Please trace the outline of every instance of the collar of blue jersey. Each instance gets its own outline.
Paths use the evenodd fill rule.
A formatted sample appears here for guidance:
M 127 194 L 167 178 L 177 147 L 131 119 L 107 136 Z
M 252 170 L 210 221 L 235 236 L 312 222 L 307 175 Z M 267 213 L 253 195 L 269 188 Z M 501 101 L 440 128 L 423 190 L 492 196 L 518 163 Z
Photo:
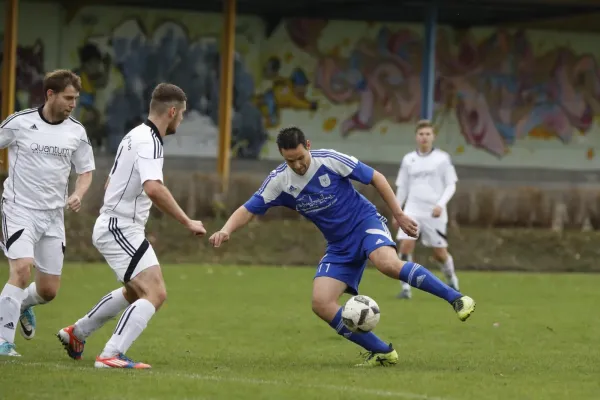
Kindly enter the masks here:
M 46 123 L 52 125 L 58 125 L 62 123 L 63 121 L 64 120 L 60 120 L 55 122 L 51 122 L 46 119 L 43 114 L 43 106 L 42 106 L 38 108 L 38 112 L 41 119 Z
M 144 124 L 150 127 L 154 135 L 157 136 L 161 144 L 163 144 L 163 139 L 158 129 L 154 123 L 148 119 L 145 120 Z

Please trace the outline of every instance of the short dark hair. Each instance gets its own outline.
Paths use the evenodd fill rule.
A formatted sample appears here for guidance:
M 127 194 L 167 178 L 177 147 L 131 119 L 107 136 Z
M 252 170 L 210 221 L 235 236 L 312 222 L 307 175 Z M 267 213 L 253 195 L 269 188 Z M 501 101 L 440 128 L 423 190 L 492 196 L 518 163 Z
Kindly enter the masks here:
M 150 111 L 161 113 L 166 111 L 166 109 L 173 106 L 180 107 L 182 103 L 187 102 L 187 97 L 184 91 L 179 87 L 173 84 L 165 83 L 161 83 L 156 86 L 152 93 L 152 96 L 150 104 Z
M 73 72 L 69 70 L 63 69 L 59 69 L 47 73 L 44 78 L 43 85 L 44 94 L 46 95 L 48 90 L 52 90 L 53 92 L 58 93 L 62 92 L 69 86 L 73 86 L 76 91 L 81 91 L 81 80 L 79 76 Z
M 276 140 L 279 150 L 284 150 L 296 149 L 299 145 L 303 145 L 306 149 L 307 145 L 307 140 L 302 130 L 296 127 L 289 127 L 280 130 Z

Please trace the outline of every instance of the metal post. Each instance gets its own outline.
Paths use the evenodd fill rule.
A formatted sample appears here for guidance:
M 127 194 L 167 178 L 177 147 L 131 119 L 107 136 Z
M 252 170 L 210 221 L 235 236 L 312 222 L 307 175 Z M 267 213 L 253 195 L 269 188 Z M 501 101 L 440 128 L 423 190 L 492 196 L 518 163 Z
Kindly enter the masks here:
M 3 121 L 14 112 L 16 89 L 16 68 L 17 46 L 18 0 L 8 0 L 6 3 L 6 15 L 5 20 L 3 58 L 2 73 L 2 91 L 1 116 Z M 0 168 L 3 173 L 8 173 L 8 152 L 5 148 L 0 151 Z
M 435 1 L 431 1 L 428 8 L 425 24 L 425 34 L 423 60 L 422 79 L 422 93 L 421 118 L 430 120 L 433 118 L 434 104 L 435 77 L 436 65 L 436 38 L 438 6 Z
M 224 0 L 224 24 L 221 49 L 220 81 L 219 108 L 219 138 L 218 161 L 217 168 L 221 186 L 221 194 L 226 194 L 229 186 L 230 160 L 231 136 L 231 121 L 233 101 L 233 87 L 235 44 L 235 32 L 236 0 Z

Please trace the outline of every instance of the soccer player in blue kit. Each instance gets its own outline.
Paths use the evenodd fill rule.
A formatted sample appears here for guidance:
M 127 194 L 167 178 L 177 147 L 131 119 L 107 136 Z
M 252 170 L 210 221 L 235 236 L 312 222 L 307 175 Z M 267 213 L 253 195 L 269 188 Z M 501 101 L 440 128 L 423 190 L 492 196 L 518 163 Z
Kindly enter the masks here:
M 359 366 L 389 366 L 397 363 L 398 355 L 391 345 L 381 340 L 373 333 L 351 333 L 341 321 L 341 308 L 338 302 L 343 293 L 358 294 L 358 287 L 368 259 L 385 275 L 402 281 L 445 300 L 452 305 L 460 320 L 464 321 L 475 311 L 475 301 L 448 286 L 420 264 L 399 260 L 395 249 L 396 245 L 386 225 L 386 219 L 378 213 L 376 207 L 353 188 L 351 180 L 373 185 L 391 210 L 394 218 L 401 229 L 414 238 L 417 233 L 417 224 L 404 214 L 388 181 L 382 174 L 352 157 L 332 150 L 310 150 L 310 142 L 299 128 L 291 127 L 280 131 L 277 138 L 277 144 L 285 162 L 271 172 L 257 192 L 242 206 L 233 213 L 220 231 L 213 234 L 208 241 L 216 248 L 228 240 L 235 231 L 250 222 L 254 215 L 262 215 L 271 207 L 282 206 L 294 209 L 317 226 L 327 240 L 326 253 L 319 263 L 313 284 L 312 307 L 315 314 L 325 321 L 342 336 L 367 350 L 366 361 Z

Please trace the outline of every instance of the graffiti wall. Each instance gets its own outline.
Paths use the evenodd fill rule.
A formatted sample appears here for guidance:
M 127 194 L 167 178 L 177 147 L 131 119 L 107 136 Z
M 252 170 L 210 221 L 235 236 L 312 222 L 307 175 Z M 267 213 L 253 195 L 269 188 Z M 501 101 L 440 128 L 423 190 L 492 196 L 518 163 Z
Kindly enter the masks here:
M 184 89 L 188 96 L 186 116 L 176 135 L 165 142 L 166 152 L 172 155 L 215 156 L 218 142 L 219 68 L 219 39 L 222 34 L 222 19 L 220 15 L 103 7 L 85 7 L 66 26 L 63 36 L 63 60 L 81 75 L 83 88 L 76 116 L 86 127 L 89 135 L 96 145 L 114 151 L 123 135 L 147 116 L 148 100 L 155 85 L 163 81 L 175 83 Z M 257 158 L 267 137 L 258 108 L 253 101 L 256 83 L 260 78 L 258 67 L 262 34 L 261 19 L 240 17 L 237 22 L 234 91 L 233 144 L 234 154 L 239 157 Z
M 43 85 L 43 79 L 45 71 L 56 68 L 59 63 L 59 53 L 60 21 L 61 13 L 59 7 L 53 4 L 43 3 L 24 3 L 19 6 L 18 34 L 16 72 L 16 86 L 15 107 L 17 111 L 43 104 L 44 100 Z M 0 8 L 0 64 L 4 59 L 3 55 L 4 43 L 3 37 L 4 25 L 4 7 Z M 3 90 L 0 83 L 0 92 Z
M 600 49 L 594 43 L 594 36 L 487 29 L 463 31 L 439 28 L 437 38 L 435 105 L 435 121 L 438 128 L 438 146 L 451 153 L 457 164 L 472 165 L 556 167 L 557 163 L 566 168 L 599 168 L 600 160 L 595 154 L 600 145 L 600 75 L 598 64 Z M 282 126 L 297 125 L 306 129 L 317 147 L 332 147 L 370 161 L 398 162 L 404 154 L 414 148 L 414 122 L 419 119 L 421 99 L 421 69 L 423 50 L 423 27 L 416 25 L 387 25 L 363 22 L 290 20 L 283 23 L 264 43 L 262 52 L 265 75 L 263 80 L 272 84 L 257 95 L 256 102 L 272 135 Z M 265 157 L 278 158 L 277 148 L 268 145 Z
M 272 159 L 280 158 L 274 139 L 280 127 L 295 125 L 304 129 L 317 147 L 332 147 L 367 161 L 396 163 L 414 147 L 414 122 L 420 118 L 423 27 L 418 25 L 316 20 L 286 20 L 270 33 L 259 17 L 237 17 L 233 113 L 233 151 L 234 157 Z M 487 29 L 460 31 L 440 26 L 437 34 L 435 88 L 435 123 L 438 131 L 437 146 L 449 152 L 457 164 L 505 167 L 560 167 L 570 169 L 600 169 L 600 80 L 598 36 L 560 32 Z M 83 7 L 73 15 L 56 4 L 24 2 L 20 11 L 16 100 L 17 110 L 43 103 L 42 81 L 44 72 L 59 67 L 76 69 L 82 78 L 83 88 L 76 115 L 86 127 L 98 151 L 114 151 L 123 135 L 146 117 L 150 91 L 160 81 L 171 81 L 183 87 L 189 96 L 188 111 L 178 134 L 166 141 L 167 155 L 216 156 L 219 95 L 219 44 L 222 31 L 222 15 L 122 7 Z

